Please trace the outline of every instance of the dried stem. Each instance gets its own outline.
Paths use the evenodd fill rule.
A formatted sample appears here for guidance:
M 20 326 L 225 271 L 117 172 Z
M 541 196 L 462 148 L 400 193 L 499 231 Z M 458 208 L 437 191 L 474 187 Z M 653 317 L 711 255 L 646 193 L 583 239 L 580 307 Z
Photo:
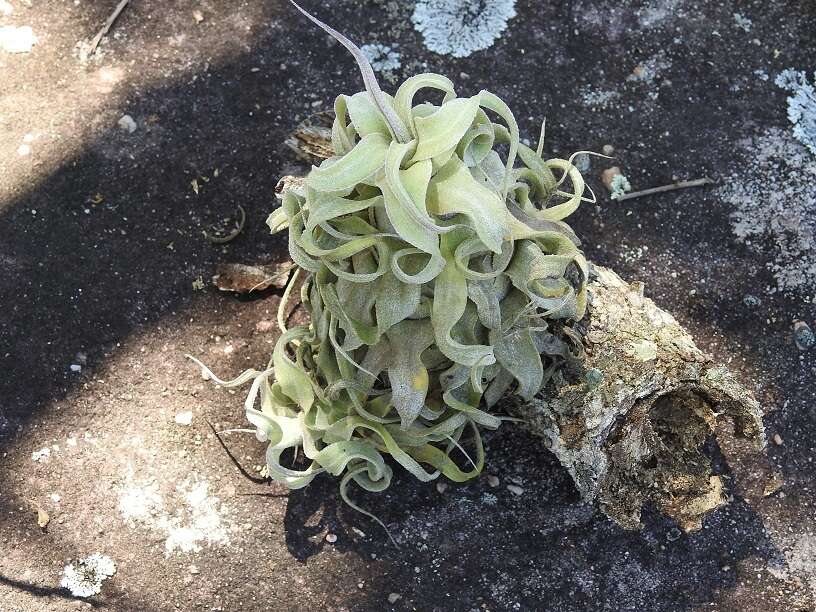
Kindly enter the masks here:
M 668 185 L 661 186 L 625 194 L 615 199 L 622 201 L 681 189 L 700 187 L 717 183 L 714 180 L 707 177 L 698 179 L 678 182 Z

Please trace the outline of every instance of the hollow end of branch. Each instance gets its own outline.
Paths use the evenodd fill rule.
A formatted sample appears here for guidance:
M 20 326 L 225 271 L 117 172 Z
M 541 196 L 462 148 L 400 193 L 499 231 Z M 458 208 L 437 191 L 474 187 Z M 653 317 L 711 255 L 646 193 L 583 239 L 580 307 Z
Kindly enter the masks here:
M 652 505 L 674 520 L 686 531 L 701 529 L 703 518 L 727 502 L 727 465 L 719 450 L 727 435 L 750 440 L 757 451 L 766 445 L 759 406 L 751 393 L 725 368 L 713 363 L 672 316 L 643 295 L 643 284 L 625 282 L 613 271 L 597 266 L 590 286 L 592 301 L 587 318 L 580 323 L 586 353 L 584 359 L 559 373 L 549 387 L 530 402 L 508 402 L 507 409 L 523 420 L 523 427 L 540 436 L 569 472 L 585 501 L 597 503 L 604 513 L 625 528 L 639 528 L 643 506 Z

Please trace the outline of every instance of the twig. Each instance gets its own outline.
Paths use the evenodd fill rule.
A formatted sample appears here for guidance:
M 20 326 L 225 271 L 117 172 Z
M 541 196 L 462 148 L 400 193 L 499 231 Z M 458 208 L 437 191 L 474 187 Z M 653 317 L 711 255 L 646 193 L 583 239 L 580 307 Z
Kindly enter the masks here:
M 268 479 L 254 476 L 247 471 L 238 461 L 221 438 L 219 433 L 209 420 L 206 421 L 219 443 L 230 459 L 234 464 L 242 475 L 253 482 L 260 484 L 268 484 Z
M 625 194 L 616 199 L 620 201 L 676 190 L 703 186 L 717 183 L 714 180 L 707 177 L 704 178 L 680 182 L 630 193 Z
M 224 244 L 229 242 L 236 238 L 243 230 L 246 220 L 246 215 L 245 211 L 241 205 L 238 205 L 239 217 L 237 228 L 232 232 L 225 236 L 214 236 L 205 231 L 204 230 L 204 235 L 211 243 L 218 244 Z
M 88 58 L 93 55 L 101 40 L 108 32 L 125 7 L 129 4 L 129 0 L 121 0 L 121 1 L 108 18 L 104 25 L 92 40 L 88 54 Z

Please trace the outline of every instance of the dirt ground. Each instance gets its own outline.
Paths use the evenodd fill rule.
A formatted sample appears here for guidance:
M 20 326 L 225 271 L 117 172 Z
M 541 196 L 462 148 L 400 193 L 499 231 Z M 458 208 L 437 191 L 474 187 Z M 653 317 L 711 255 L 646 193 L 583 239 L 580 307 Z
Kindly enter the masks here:
M 814 237 L 801 229 L 816 215 L 816 162 L 793 138 L 776 76 L 782 69 L 816 70 L 816 8 L 811 1 L 574 0 L 567 2 L 520 0 L 506 30 L 493 47 L 459 60 L 431 53 L 409 23 L 413 2 L 345 1 L 307 5 L 358 42 L 396 44 L 403 61 L 398 78 L 422 69 L 450 75 L 463 93 L 488 88 L 510 103 L 526 136 L 535 141 L 541 118 L 548 118 L 548 151 L 561 156 L 610 144 L 635 189 L 711 175 L 720 185 L 624 202 L 610 201 L 598 178 L 610 162 L 593 158 L 587 174 L 599 197 L 598 206 L 585 205 L 571 221 L 592 260 L 646 283 L 647 293 L 691 329 L 699 343 L 756 390 L 766 412 L 768 456 L 730 465 L 733 500 L 694 534 L 681 534 L 671 522 L 649 511 L 640 532 L 625 532 L 579 499 L 567 474 L 537 440 L 508 425 L 488 437 L 488 472 L 501 480 L 494 489 L 486 478 L 442 491 L 399 474 L 386 494 L 355 496 L 388 524 L 399 548 L 373 522 L 343 506 L 334 480 L 325 478 L 300 491 L 255 484 L 240 475 L 207 426 L 243 427 L 243 393 L 216 389 L 183 355 L 190 352 L 227 377 L 264 364 L 276 336 L 272 321 L 282 292 L 273 288 L 250 300 L 220 292 L 209 282 L 217 262 L 268 263 L 286 259 L 285 238 L 269 236 L 264 220 L 273 207 L 276 178 L 297 166 L 282 140 L 298 121 L 362 86 L 351 58 L 282 1 L 132 0 L 93 59 L 81 61 L 77 42 L 90 40 L 117 3 L 113 0 L 7 0 L 13 13 L 0 16 L 0 25 L 30 25 L 39 40 L 30 53 L 0 55 L 0 610 L 373 610 L 816 610 L 815 350 L 799 351 L 790 328 L 798 318 L 816 328 L 816 282 L 804 263 L 816 260 Z M 113 558 L 118 570 L 97 596 L 79 600 L 59 586 L 65 564 L 97 552 Z M 211 245 L 202 232 L 235 216 L 238 204 L 247 210 L 246 229 L 228 245 Z M 250 436 L 231 434 L 230 449 L 249 470 L 263 462 L 263 447 Z M 786 190 L 799 189 L 784 202 L 789 225 L 762 205 Z M 769 466 L 784 482 L 770 495 L 751 493 L 766 484 Z M 38 507 L 51 517 L 46 530 L 38 527 Z M 734 227 L 736 211 L 755 233 Z M 134 132 L 119 125 L 122 115 L 133 118 Z M 521 496 L 505 488 L 520 483 Z

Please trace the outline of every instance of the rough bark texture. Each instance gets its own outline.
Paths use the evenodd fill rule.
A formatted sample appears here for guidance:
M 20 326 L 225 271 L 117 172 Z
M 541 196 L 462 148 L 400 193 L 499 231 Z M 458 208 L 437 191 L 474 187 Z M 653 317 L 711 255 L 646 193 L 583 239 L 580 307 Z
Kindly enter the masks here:
M 576 369 L 559 374 L 555 383 L 531 403 L 508 403 L 508 409 L 522 419 L 526 428 L 545 439 L 547 446 L 571 474 L 585 501 L 598 503 L 608 516 L 626 528 L 639 528 L 641 508 L 650 502 L 688 531 L 701 528 L 701 518 L 727 502 L 722 478 L 714 473 L 711 460 L 704 452 L 706 442 L 724 435 L 732 422 L 734 434 L 751 440 L 759 450 L 765 445 L 760 408 L 750 391 L 737 382 L 725 367 L 714 364 L 672 316 L 643 295 L 642 283 L 627 284 L 612 270 L 595 266 L 596 277 L 590 283 L 592 299 L 584 341 L 586 357 Z
M 525 427 L 545 440 L 547 446 L 570 472 L 584 500 L 598 504 L 605 514 L 626 528 L 639 528 L 642 506 L 652 503 L 687 531 L 698 530 L 704 517 L 727 502 L 723 478 L 716 474 L 704 447 L 713 438 L 718 441 L 733 423 L 734 435 L 752 440 L 757 450 L 764 448 L 765 440 L 760 408 L 751 392 L 736 381 L 726 368 L 713 363 L 672 316 L 643 295 L 643 283 L 626 283 L 614 271 L 597 266 L 590 287 L 592 302 L 586 319 L 585 359 L 571 371 L 559 372 L 545 394 L 526 404 L 508 400 L 504 408 L 521 418 Z M 317 165 L 331 153 L 330 134 L 324 116 L 302 123 L 285 143 L 302 159 Z M 302 185 L 302 177 L 284 176 L 274 190 L 279 197 L 287 188 Z

